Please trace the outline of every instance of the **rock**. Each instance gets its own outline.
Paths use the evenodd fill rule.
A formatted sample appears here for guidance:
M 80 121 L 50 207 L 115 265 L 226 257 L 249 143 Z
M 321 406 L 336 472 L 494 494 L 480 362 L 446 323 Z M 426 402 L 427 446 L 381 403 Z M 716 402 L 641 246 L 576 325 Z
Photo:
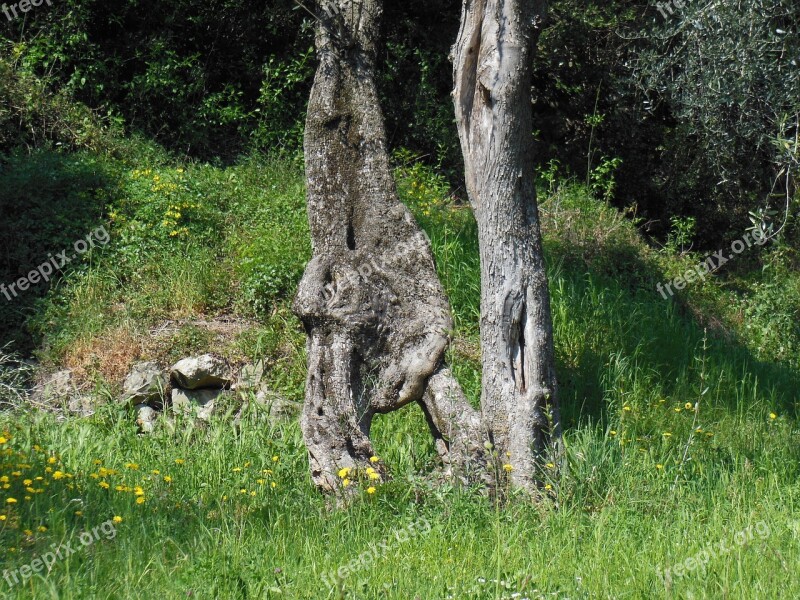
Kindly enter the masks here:
M 135 407 L 137 416 L 136 421 L 139 426 L 142 433 L 152 433 L 155 428 L 155 424 L 159 414 L 151 407 L 146 404 L 140 404 Z
M 228 366 L 223 360 L 212 355 L 207 354 L 197 357 L 185 358 L 174 365 L 171 370 L 171 376 L 174 383 L 179 387 L 185 390 L 195 390 L 203 388 L 214 388 L 219 389 L 227 387 L 232 383 Z
M 303 404 L 286 399 L 273 391 L 263 387 L 255 396 L 256 403 L 264 407 L 268 410 L 270 417 L 277 420 L 290 420 L 299 415 L 302 409 Z
M 71 396 L 75 390 L 72 379 L 72 372 L 69 370 L 63 370 L 55 373 L 48 378 L 43 384 L 42 395 L 45 400 L 65 400 Z
M 90 396 L 77 396 L 69 399 L 67 403 L 67 409 L 70 413 L 84 417 L 93 415 L 99 403 L 98 399 Z
M 163 371 L 155 362 L 143 362 L 135 365 L 130 374 L 126 377 L 123 387 L 122 403 L 129 403 L 138 405 L 145 404 L 153 406 L 163 406 L 164 395 L 168 385 L 168 381 Z
M 238 381 L 234 387 L 234 389 L 241 390 L 248 390 L 257 388 L 263 378 L 264 368 L 263 361 L 259 361 L 252 365 L 245 365 L 240 372 Z
M 205 389 L 197 390 L 172 389 L 172 409 L 174 413 L 186 416 L 194 416 L 199 419 L 205 421 L 209 421 L 214 414 L 219 411 L 223 399 L 232 398 L 232 393 L 222 390 Z

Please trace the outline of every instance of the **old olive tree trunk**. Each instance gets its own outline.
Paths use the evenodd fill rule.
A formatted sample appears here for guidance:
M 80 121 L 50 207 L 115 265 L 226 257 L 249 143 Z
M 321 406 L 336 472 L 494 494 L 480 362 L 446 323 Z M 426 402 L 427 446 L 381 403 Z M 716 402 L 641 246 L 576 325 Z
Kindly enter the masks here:
M 515 485 L 533 491 L 541 464 L 560 434 L 549 292 L 543 256 L 533 168 L 534 142 L 532 116 L 532 55 L 546 6 L 542 0 L 464 0 L 461 27 L 454 51 L 454 102 L 465 165 L 467 188 L 479 228 L 481 280 L 482 411 L 498 455 L 512 465 L 511 478 Z
M 316 45 L 319 62 L 308 107 L 305 142 L 308 213 L 314 253 L 300 284 L 293 308 L 307 331 L 308 371 L 305 406 L 300 422 L 309 453 L 312 481 L 324 491 L 342 491 L 345 480 L 336 474 L 343 468 L 363 470 L 371 466 L 385 476 L 384 466 L 369 461 L 374 454 L 369 427 L 375 414 L 393 411 L 413 402 L 421 403 L 445 464 L 463 479 L 470 480 L 472 471 L 480 471 L 483 431 L 479 414 L 471 408 L 442 361 L 452 325 L 449 305 L 437 276 L 429 242 L 405 206 L 399 201 L 389 165 L 383 119 L 373 78 L 376 49 L 382 5 L 380 0 L 330 0 L 319 3 Z

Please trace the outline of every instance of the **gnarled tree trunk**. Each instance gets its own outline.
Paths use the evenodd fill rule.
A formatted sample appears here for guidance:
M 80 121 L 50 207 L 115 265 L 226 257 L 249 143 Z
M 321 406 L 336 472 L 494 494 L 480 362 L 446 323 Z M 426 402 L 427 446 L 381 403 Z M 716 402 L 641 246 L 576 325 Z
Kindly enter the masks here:
M 380 0 L 333 0 L 319 3 L 317 45 L 319 63 L 309 103 L 305 137 L 308 212 L 314 253 L 301 282 L 294 306 L 308 333 L 308 373 L 305 405 L 301 421 L 314 483 L 325 491 L 342 490 L 343 479 L 336 474 L 343 468 L 360 469 L 372 466 L 384 475 L 384 467 L 368 462 L 374 451 L 368 435 L 374 414 L 390 412 L 412 402 L 421 402 L 446 464 L 466 474 L 473 460 L 480 460 L 481 426 L 477 413 L 470 407 L 442 362 L 452 324 L 449 305 L 436 274 L 429 242 L 397 195 L 387 155 L 384 126 L 373 77 L 381 4 Z
M 482 403 L 483 415 L 501 459 L 512 465 L 511 480 L 518 486 L 534 490 L 539 469 L 551 444 L 560 434 L 554 365 L 553 336 L 548 287 L 542 250 L 533 165 L 534 148 L 531 93 L 532 77 L 532 54 L 546 5 L 541 0 L 464 0 L 461 29 L 454 50 L 454 100 L 460 139 L 465 160 L 467 189 L 478 222 L 481 266 L 481 289 Z

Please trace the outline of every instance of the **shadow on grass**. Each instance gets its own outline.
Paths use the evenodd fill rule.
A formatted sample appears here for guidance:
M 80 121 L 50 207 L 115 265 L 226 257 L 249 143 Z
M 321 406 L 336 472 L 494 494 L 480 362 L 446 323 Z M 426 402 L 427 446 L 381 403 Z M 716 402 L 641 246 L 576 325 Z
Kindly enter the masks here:
M 795 394 L 800 387 L 800 373 L 786 365 L 761 360 L 714 314 L 697 315 L 685 298 L 677 296 L 666 300 L 656 291 L 656 284 L 667 279 L 659 269 L 639 256 L 635 247 L 598 247 L 596 260 L 588 262 L 576 259 L 574 250 L 551 242 L 547 250 L 553 264 L 550 274 L 562 414 L 566 428 L 574 427 L 581 421 L 608 423 L 610 399 L 624 400 L 626 396 L 657 400 L 659 396 L 682 398 L 694 404 L 700 392 L 703 363 L 707 385 L 720 392 L 714 404 L 733 412 L 747 410 L 742 402 L 771 407 L 796 418 Z
M 87 154 L 66 154 L 43 151 L 31 154 L 17 153 L 0 159 L 0 283 L 8 287 L 63 251 L 75 255 L 74 244 L 103 224 L 106 204 L 113 198 L 116 179 L 107 162 Z M 16 351 L 27 352 L 33 348 L 33 340 L 25 328 L 26 322 L 36 310 L 37 300 L 46 294 L 51 285 L 56 285 L 64 270 L 58 270 L 47 283 L 42 281 L 26 290 L 0 294 L 0 345 L 11 343 Z M 77 259 L 65 268 L 80 268 L 81 261 Z

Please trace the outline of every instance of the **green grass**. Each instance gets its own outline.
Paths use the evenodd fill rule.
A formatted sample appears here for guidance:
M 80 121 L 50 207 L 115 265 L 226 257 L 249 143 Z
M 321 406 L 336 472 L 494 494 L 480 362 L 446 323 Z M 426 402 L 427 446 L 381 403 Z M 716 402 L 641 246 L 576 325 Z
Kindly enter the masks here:
M 11 589 L 0 579 L 0 597 L 21 598 L 394 598 L 398 599 L 603 598 L 791 598 L 800 596 L 800 519 L 800 443 L 797 358 L 777 352 L 794 338 L 781 324 L 796 301 L 797 274 L 738 275 L 736 293 L 728 280 L 712 281 L 665 302 L 654 287 L 688 258 L 649 251 L 627 219 L 568 183 L 543 204 L 567 459 L 565 468 L 550 480 L 557 501 L 536 506 L 518 497 L 500 508 L 476 492 L 452 489 L 435 481 L 436 457 L 421 412 L 414 407 L 377 419 L 374 430 L 375 449 L 394 474 L 392 481 L 340 508 L 310 487 L 306 456 L 297 423 L 275 424 L 254 407 L 237 427 L 222 419 L 203 429 L 186 422 L 139 437 L 129 411 L 109 404 L 91 418 L 60 421 L 48 414 L 0 413 L 0 475 L 10 478 L 0 498 L 14 497 L 19 503 L 0 507 L 0 559 L 3 569 L 18 569 L 43 552 L 119 515 L 115 534 L 56 562 L 52 572 Z M 113 346 L 112 339 L 145 339 L 151 326 L 165 319 L 224 316 L 250 320 L 246 330 L 221 342 L 231 357 L 265 360 L 269 384 L 291 399 L 303 398 L 305 336 L 287 307 L 309 253 L 301 174 L 296 166 L 252 160 L 224 170 L 200 165 L 178 167 L 156 157 L 146 165 L 110 164 L 116 192 L 106 206 L 113 242 L 88 265 L 72 272 L 42 299 L 32 321 L 45 358 L 55 364 Z M 432 239 L 439 272 L 453 305 L 457 339 L 448 356 L 471 401 L 477 405 L 480 391 L 478 338 L 479 278 L 475 225 L 468 211 L 446 200 L 446 185 L 426 169 L 407 165 L 397 172 L 400 192 Z M 218 341 L 188 322 L 159 350 L 165 359 Z M 677 577 L 674 566 L 706 555 L 710 544 L 717 550 L 704 567 Z M 350 565 L 354 568 L 336 590 L 324 585 L 322 574 Z M 351 561 L 384 542 L 392 549 L 362 568 Z M 119 382 L 104 379 L 102 366 L 86 361 L 88 376 L 111 389 Z M 169 227 L 161 225 L 175 203 L 193 203 Z M 394 543 L 396 533 L 422 522 L 425 532 Z M 774 289 L 758 290 L 778 281 L 787 300 L 775 308 Z M 746 295 L 753 319 L 742 319 L 736 301 Z M 161 182 L 173 183 L 178 189 L 152 191 Z M 146 502 L 136 504 L 135 486 L 141 486 Z M 657 570 L 671 569 L 671 582 L 662 581 Z M 42 493 L 26 493 L 26 477 Z

